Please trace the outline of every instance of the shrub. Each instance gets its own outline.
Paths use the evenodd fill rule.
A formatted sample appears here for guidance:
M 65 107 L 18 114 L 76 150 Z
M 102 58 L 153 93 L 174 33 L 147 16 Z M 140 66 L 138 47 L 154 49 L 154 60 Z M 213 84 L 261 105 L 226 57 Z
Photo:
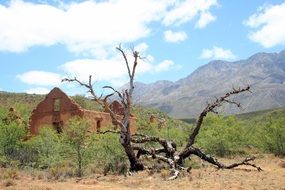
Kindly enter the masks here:
M 28 144 L 30 145 L 31 149 L 35 149 L 38 153 L 38 157 L 37 166 L 42 169 L 53 167 L 64 162 L 64 155 L 67 151 L 66 152 L 67 148 L 62 141 L 62 138 L 60 134 L 57 134 L 55 130 L 48 126 L 46 126 L 41 128 L 38 135 L 29 140 Z
M 278 156 L 284 156 L 285 154 L 285 118 L 283 117 L 274 117 L 274 118 L 269 115 L 265 118 L 264 117 L 263 125 L 258 126 L 259 128 L 257 131 L 257 138 L 255 142 L 256 146 L 260 147 L 264 151 L 272 153 Z
M 222 157 L 237 154 L 244 153 L 244 148 L 247 143 L 247 140 L 245 136 L 245 132 L 244 128 L 240 125 L 238 121 L 234 116 L 226 117 L 218 116 L 210 114 L 206 118 L 204 123 L 201 129 L 199 138 L 197 138 L 197 144 L 208 153 L 218 156 Z
M 48 171 L 49 175 L 48 177 L 49 179 L 58 180 L 64 180 L 64 179 L 69 177 L 73 177 L 75 173 L 73 167 L 67 163 L 62 163 L 64 164 L 59 164 L 55 166 L 49 168 Z
M 65 138 L 68 145 L 70 145 L 71 151 L 75 156 L 74 157 L 76 161 L 77 165 L 77 176 L 81 177 L 83 173 L 83 166 L 86 165 L 85 153 L 88 148 L 88 138 L 86 137 L 88 129 L 90 128 L 89 123 L 85 120 L 78 117 L 74 117 L 68 121 L 67 127 L 64 131 Z
M 101 172 L 105 174 L 109 173 L 124 174 L 128 171 L 128 160 L 123 149 L 123 148 L 119 142 L 119 136 L 116 134 L 103 134 L 105 135 L 97 134 L 93 134 L 92 139 L 92 145 L 88 151 L 89 155 L 88 157 L 93 160 L 93 167 L 97 167 L 95 172 Z
M 8 162 L 11 160 L 15 160 L 19 158 L 20 155 L 21 157 L 21 150 L 23 147 L 23 143 L 22 141 L 26 135 L 26 131 L 24 127 L 14 122 L 13 122 L 9 124 L 5 124 L 1 122 L 0 123 L 0 157 L 1 155 L 2 159 L 5 158 Z

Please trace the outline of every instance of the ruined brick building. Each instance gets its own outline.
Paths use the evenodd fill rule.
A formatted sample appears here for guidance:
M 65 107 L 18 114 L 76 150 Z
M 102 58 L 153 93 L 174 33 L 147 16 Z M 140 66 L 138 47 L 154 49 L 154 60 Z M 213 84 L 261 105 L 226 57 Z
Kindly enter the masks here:
M 41 127 L 48 126 L 52 126 L 59 134 L 67 125 L 67 121 L 74 116 L 78 116 L 88 120 L 90 124 L 89 132 L 94 132 L 98 131 L 102 128 L 110 129 L 115 127 L 112 122 L 112 119 L 109 113 L 104 112 L 92 111 L 81 108 L 78 104 L 68 97 L 63 91 L 56 87 L 47 94 L 44 100 L 39 103 L 35 109 L 34 109 L 30 118 L 30 130 L 31 134 L 38 134 Z M 109 106 L 118 116 L 122 114 L 123 109 L 119 102 L 115 101 Z M 131 124 L 130 128 L 132 133 L 136 132 L 135 119 L 134 116 L 131 120 Z

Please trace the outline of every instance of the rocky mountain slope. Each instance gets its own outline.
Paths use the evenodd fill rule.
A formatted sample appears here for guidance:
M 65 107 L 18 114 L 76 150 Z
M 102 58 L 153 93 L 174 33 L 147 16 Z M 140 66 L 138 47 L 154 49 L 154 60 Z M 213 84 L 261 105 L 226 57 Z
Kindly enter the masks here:
M 197 115 L 204 108 L 208 101 L 211 101 L 225 92 L 230 90 L 234 87 L 244 86 L 248 84 L 252 86 L 251 93 L 243 94 L 238 96 L 235 100 L 241 102 L 242 108 L 238 109 L 230 105 L 226 105 L 220 109 L 220 112 L 227 114 L 233 114 L 249 112 L 280 107 L 285 107 L 285 49 L 279 53 L 258 53 L 245 60 L 232 62 L 217 60 L 219 61 L 213 61 L 199 68 L 190 75 L 182 79 L 175 82 L 165 81 L 160 81 L 150 84 L 146 84 L 137 82 L 135 86 L 134 97 L 135 103 L 145 106 L 159 109 L 177 118 L 189 118 Z

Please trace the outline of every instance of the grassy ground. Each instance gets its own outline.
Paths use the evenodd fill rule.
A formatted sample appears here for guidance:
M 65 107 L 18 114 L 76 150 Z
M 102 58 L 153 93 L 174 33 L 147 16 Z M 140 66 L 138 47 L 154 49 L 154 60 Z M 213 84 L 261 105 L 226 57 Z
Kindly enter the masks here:
M 166 180 L 169 174 L 165 171 L 160 173 L 152 174 L 146 171 L 137 173 L 129 177 L 108 175 L 106 176 L 98 175 L 81 179 L 72 178 L 61 181 L 50 181 L 41 175 L 33 175 L 22 172 L 14 173 L 10 171 L 8 177 L 3 177 L 7 169 L 2 168 L 1 170 L 2 178 L 0 182 L 0 189 L 21 190 L 78 190 L 92 189 L 101 190 L 116 189 L 120 190 L 137 189 L 153 189 L 157 190 L 178 189 L 180 190 L 187 189 L 251 189 L 255 190 L 264 189 L 285 190 L 285 158 L 279 158 L 272 155 L 259 155 L 255 163 L 265 171 L 259 172 L 249 167 L 243 167 L 231 170 L 218 170 L 200 161 L 198 163 L 198 169 L 192 169 L 190 173 L 173 181 Z M 234 159 L 222 159 L 223 162 L 230 163 L 236 160 L 239 160 L 239 157 Z

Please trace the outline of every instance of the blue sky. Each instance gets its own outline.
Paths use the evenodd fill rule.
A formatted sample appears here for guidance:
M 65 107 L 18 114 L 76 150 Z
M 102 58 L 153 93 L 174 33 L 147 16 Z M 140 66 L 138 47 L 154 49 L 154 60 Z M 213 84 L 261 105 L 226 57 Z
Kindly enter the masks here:
M 75 85 L 61 83 L 60 78 L 76 76 L 85 82 L 90 74 L 94 76 L 97 82 L 97 89 L 104 84 L 109 84 L 118 87 L 127 82 L 126 69 L 122 58 L 115 48 L 118 44 L 122 43 L 126 50 L 134 46 L 146 59 L 139 63 L 136 81 L 147 83 L 163 80 L 175 81 L 190 74 L 200 66 L 217 59 L 232 61 L 247 58 L 256 52 L 278 52 L 285 49 L 285 1 L 275 0 L 241 0 L 237 1 L 231 0 L 122 0 L 97 1 L 93 0 L 88 1 L 32 0 L 0 0 L 0 90 L 13 92 L 46 93 L 54 87 L 58 86 L 70 94 L 83 94 L 83 90 Z

